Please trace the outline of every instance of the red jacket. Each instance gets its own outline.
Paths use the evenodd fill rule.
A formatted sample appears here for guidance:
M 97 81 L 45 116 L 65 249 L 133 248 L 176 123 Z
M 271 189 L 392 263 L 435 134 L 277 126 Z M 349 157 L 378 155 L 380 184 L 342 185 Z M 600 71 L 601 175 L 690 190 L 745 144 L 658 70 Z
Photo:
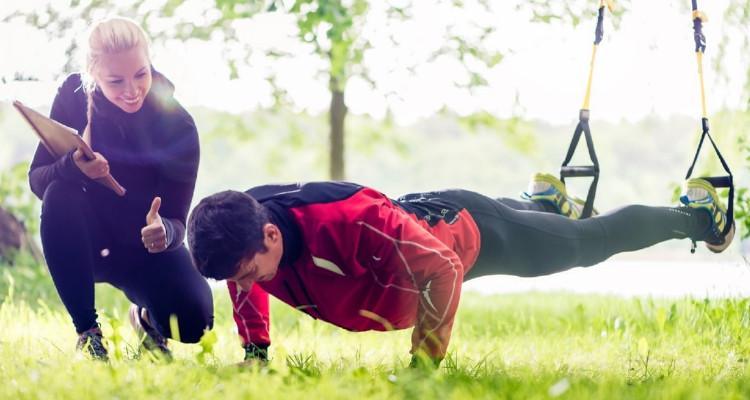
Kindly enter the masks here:
M 463 277 L 477 259 L 480 245 L 479 232 L 473 219 L 467 211 L 453 204 L 431 199 L 425 194 L 410 195 L 397 201 L 391 200 L 376 190 L 344 182 L 322 182 L 294 185 L 257 187 L 247 191 L 270 211 L 272 222 L 281 228 L 284 247 L 284 254 L 276 276 L 271 281 L 255 283 L 249 292 L 238 291 L 234 283 L 227 281 L 234 308 L 234 317 L 244 343 L 270 345 L 268 293 L 313 317 L 352 331 L 401 329 L 416 326 L 412 338 L 412 352 L 420 348 L 433 357 L 444 357 L 461 292 Z

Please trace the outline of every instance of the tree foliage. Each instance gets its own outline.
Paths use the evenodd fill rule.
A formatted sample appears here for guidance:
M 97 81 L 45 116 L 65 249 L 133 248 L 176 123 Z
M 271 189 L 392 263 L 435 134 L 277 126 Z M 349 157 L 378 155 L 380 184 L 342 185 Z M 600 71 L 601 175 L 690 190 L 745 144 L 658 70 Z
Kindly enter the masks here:
M 34 195 L 28 190 L 27 181 L 27 172 L 30 165 L 26 162 L 20 162 L 7 170 L 0 172 L 0 208 L 3 208 L 22 222 L 27 231 L 32 234 L 36 234 L 39 228 L 37 214 L 38 201 Z
M 339 148 L 333 150 L 330 158 L 344 159 L 343 139 L 346 115 L 345 89 L 352 77 L 359 77 L 376 89 L 384 86 L 368 71 L 367 52 L 384 43 L 374 43 L 369 23 L 377 12 L 385 16 L 383 25 L 374 28 L 391 33 L 386 44 L 397 48 L 404 40 L 403 30 L 393 29 L 415 18 L 419 3 L 410 0 L 375 2 L 364 0 L 217 0 L 211 2 L 168 0 L 157 1 L 135 0 L 116 2 L 111 0 L 71 0 L 66 3 L 50 2 L 42 9 L 1 14 L 4 21 L 19 19 L 45 30 L 52 37 L 67 37 L 71 38 L 69 54 L 75 51 L 74 33 L 82 31 L 91 20 L 114 13 L 132 17 L 141 23 L 156 41 L 177 40 L 207 40 L 219 37 L 227 49 L 225 53 L 231 76 L 237 78 L 239 63 L 247 63 L 252 50 L 238 29 L 238 23 L 266 13 L 283 13 L 293 18 L 297 28 L 297 39 L 311 47 L 313 54 L 326 62 L 309 67 L 324 66 L 315 73 L 327 81 L 332 98 L 331 109 L 331 133 L 337 128 L 342 136 Z M 487 84 L 486 73 L 501 61 L 510 48 L 498 48 L 497 42 L 513 42 L 497 36 L 497 22 L 491 18 L 460 19 L 463 10 L 483 11 L 482 15 L 494 15 L 498 3 L 487 0 L 436 0 L 430 4 L 436 12 L 442 10 L 456 16 L 442 28 L 441 46 L 425 53 L 423 57 L 405 60 L 397 66 L 412 75 L 417 74 L 419 66 L 435 62 L 443 57 L 459 61 L 464 77 L 451 77 L 457 86 L 470 92 Z M 718 50 L 712 60 L 717 71 L 722 72 L 725 79 L 733 79 L 721 64 L 728 55 L 728 43 L 738 43 L 745 52 L 740 56 L 749 65 L 745 70 L 745 100 L 750 110 L 750 35 L 746 29 L 750 24 L 750 3 L 743 0 L 730 0 L 724 15 L 711 18 L 723 18 L 723 37 L 710 40 Z M 599 3 L 591 0 L 575 0 L 564 2 L 529 0 L 515 3 L 520 17 L 536 22 L 575 26 L 594 18 Z M 616 27 L 631 6 L 632 0 L 618 0 L 616 11 L 609 18 Z M 482 111 L 466 119 L 468 126 L 476 128 L 493 117 Z M 275 90 L 275 98 L 280 105 L 288 101 L 283 89 L 278 87 L 275 75 L 268 78 Z M 295 56 L 282 49 L 271 49 L 267 55 L 278 59 Z M 186 16 L 182 10 L 187 7 L 200 8 L 199 18 Z M 343 163 L 339 172 L 332 170 L 332 176 L 344 178 Z M 529 144 L 527 140 L 511 135 L 513 142 Z M 684 0 L 681 6 L 688 12 L 690 3 Z M 385 94 L 390 98 L 398 98 L 398 92 Z M 74 68 L 69 62 L 64 73 Z M 516 124 L 510 123 L 506 126 L 512 128 Z
M 576 0 L 560 2 L 552 2 L 541 0 L 529 0 L 518 3 L 516 10 L 531 12 L 531 21 L 545 23 L 553 23 L 558 22 L 575 27 L 582 22 L 595 17 L 598 9 L 597 5 L 598 1 L 584 0 Z M 611 16 L 614 26 L 618 27 L 632 0 L 618 0 L 612 4 L 616 5 L 615 6 Z
M 372 38 L 364 31 L 376 3 L 363 0 L 329 0 L 261 1 L 219 0 L 194 6 L 202 6 L 202 19 L 187 18 L 179 10 L 189 2 L 170 0 L 159 3 L 137 0 L 119 4 L 111 0 L 95 0 L 89 1 L 71 0 L 65 8 L 58 3 L 49 3 L 44 9 L 27 12 L 15 12 L 3 17 L 5 21 L 21 18 L 27 23 L 45 30 L 52 37 L 70 37 L 68 53 L 71 57 L 76 50 L 75 31 L 83 31 L 83 24 L 112 13 L 134 18 L 150 33 L 155 41 L 174 39 L 183 40 L 207 40 L 217 35 L 222 38 L 227 48 L 240 46 L 242 52 L 226 52 L 232 78 L 237 76 L 237 63 L 247 62 L 251 50 L 237 33 L 236 23 L 262 13 L 286 13 L 294 17 L 298 30 L 298 40 L 312 46 L 313 52 L 325 62 L 324 70 L 316 71 L 318 76 L 327 78 L 332 98 L 331 109 L 331 134 L 337 133 L 342 136 L 340 146 L 332 150 L 331 159 L 343 159 L 343 141 L 346 113 L 344 94 L 349 80 L 352 76 L 360 77 L 374 88 L 380 84 L 370 74 L 364 61 L 366 52 L 373 47 Z M 474 22 L 465 19 L 446 25 L 443 30 L 443 44 L 420 58 L 401 63 L 398 67 L 414 75 L 419 65 L 434 62 L 441 57 L 450 57 L 459 61 L 464 68 L 465 79 L 456 79 L 457 85 L 467 90 L 486 85 L 485 72 L 501 61 L 503 55 L 488 44 L 496 27 L 486 20 Z M 386 25 L 402 23 L 414 16 L 414 2 L 385 2 L 375 10 L 385 15 Z M 457 14 L 465 7 L 470 6 L 491 12 L 490 2 L 483 0 L 441 0 L 434 3 L 435 8 L 441 7 Z M 278 89 L 274 75 L 267 78 L 275 88 L 277 101 L 285 102 L 283 90 Z M 271 51 L 268 55 L 279 58 L 294 56 L 281 50 Z M 390 34 L 389 44 L 397 47 L 403 38 Z M 332 176 L 342 179 L 345 175 L 342 164 L 340 170 L 332 169 Z M 63 72 L 72 72 L 75 63 L 69 63 Z M 397 92 L 388 95 L 398 97 Z
M 370 74 L 364 61 L 367 51 L 375 46 L 367 33 L 368 21 L 374 12 L 383 12 L 386 25 L 402 23 L 413 16 L 414 6 L 413 2 L 386 2 L 384 7 L 371 7 L 374 3 L 363 0 L 296 0 L 292 2 L 273 0 L 264 8 L 269 12 L 284 12 L 294 16 L 297 24 L 299 40 L 311 45 L 315 54 L 325 61 L 325 70 L 317 71 L 317 75 L 327 77 L 331 97 L 330 114 L 330 174 L 333 179 L 344 179 L 344 137 L 347 108 L 344 96 L 349 79 L 354 76 L 360 77 L 375 89 L 379 84 Z M 423 58 L 404 63 L 399 67 L 413 75 L 419 65 L 432 62 L 444 55 L 459 60 L 468 78 L 459 83 L 468 90 L 488 84 L 482 73 L 501 61 L 503 54 L 490 50 L 486 43 L 496 28 L 492 25 L 475 22 L 473 31 L 479 33 L 472 37 L 459 36 L 455 25 L 446 26 L 444 30 L 444 45 L 435 49 Z M 436 1 L 435 7 L 452 7 L 457 11 L 469 1 Z M 242 2 L 236 0 L 216 0 L 217 8 L 230 10 Z M 388 39 L 391 44 L 397 47 L 402 39 L 393 33 Z M 490 11 L 488 2 L 475 0 L 474 5 Z M 238 18 L 233 14 L 224 12 L 222 16 L 226 19 Z
M 29 164 L 25 162 L 21 162 L 7 170 L 0 173 L 0 263 L 33 262 L 38 263 L 43 259 L 42 254 L 35 242 L 31 239 L 32 235 L 38 233 L 39 228 L 38 209 L 39 203 L 35 196 L 27 189 L 26 176 Z

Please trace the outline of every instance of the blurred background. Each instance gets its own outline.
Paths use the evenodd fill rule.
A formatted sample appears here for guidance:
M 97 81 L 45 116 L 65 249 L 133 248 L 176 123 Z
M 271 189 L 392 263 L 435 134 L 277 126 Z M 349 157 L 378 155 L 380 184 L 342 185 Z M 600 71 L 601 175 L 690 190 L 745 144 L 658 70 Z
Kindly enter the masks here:
M 246 189 L 264 183 L 334 179 L 354 181 L 376 188 L 393 197 L 414 191 L 461 187 L 496 196 L 518 197 L 534 171 L 558 172 L 577 121 L 588 74 L 598 1 L 395 0 L 391 1 L 339 0 L 208 0 L 54 1 L 30 0 L 3 4 L 0 13 L 0 107 L 0 251 L 8 268 L 37 258 L 39 202 L 29 190 L 25 175 L 38 140 L 10 104 L 15 98 L 47 114 L 58 85 L 67 74 L 80 70 L 87 29 L 94 20 L 115 14 L 139 21 L 152 39 L 152 63 L 176 85 L 176 96 L 195 118 L 201 138 L 202 158 L 194 201 L 221 189 Z M 602 170 L 596 206 L 601 212 L 629 203 L 673 205 L 700 136 L 700 95 L 689 1 L 621 0 L 605 18 L 605 36 L 597 54 L 591 102 L 591 129 Z M 499 277 L 472 282 L 468 287 L 484 292 L 550 290 L 660 296 L 718 296 L 750 294 L 750 270 L 746 261 L 750 223 L 748 194 L 750 158 L 750 1 L 699 1 L 709 20 L 704 26 L 707 44 L 704 66 L 711 132 L 736 177 L 738 238 L 726 253 L 716 256 L 701 248 L 691 256 L 688 241 L 672 241 L 636 253 L 619 255 L 601 265 L 534 279 Z M 695 175 L 720 175 L 723 171 L 710 147 L 705 148 Z M 569 190 L 585 197 L 589 180 L 570 179 Z M 573 162 L 588 164 L 584 145 Z

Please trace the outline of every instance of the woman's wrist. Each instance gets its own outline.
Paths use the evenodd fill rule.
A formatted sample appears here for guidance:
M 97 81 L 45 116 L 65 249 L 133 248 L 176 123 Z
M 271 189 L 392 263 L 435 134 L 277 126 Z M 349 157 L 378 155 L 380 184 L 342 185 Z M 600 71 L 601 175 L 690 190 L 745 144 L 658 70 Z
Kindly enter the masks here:
M 88 178 L 80 169 L 76 164 L 73 155 L 76 149 L 74 149 L 64 155 L 59 159 L 55 162 L 58 164 L 58 175 L 63 179 L 69 181 L 81 182 L 85 182 Z

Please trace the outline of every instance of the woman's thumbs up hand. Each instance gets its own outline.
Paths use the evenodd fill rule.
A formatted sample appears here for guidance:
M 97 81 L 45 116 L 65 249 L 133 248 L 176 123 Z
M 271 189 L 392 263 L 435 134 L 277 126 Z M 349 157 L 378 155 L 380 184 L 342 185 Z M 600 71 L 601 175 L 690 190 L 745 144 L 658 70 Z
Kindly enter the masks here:
M 146 225 L 141 229 L 142 242 L 149 253 L 158 253 L 164 251 L 167 247 L 166 229 L 159 214 L 159 209 L 161 205 L 161 197 L 155 197 L 153 201 L 150 209 L 146 216 Z

